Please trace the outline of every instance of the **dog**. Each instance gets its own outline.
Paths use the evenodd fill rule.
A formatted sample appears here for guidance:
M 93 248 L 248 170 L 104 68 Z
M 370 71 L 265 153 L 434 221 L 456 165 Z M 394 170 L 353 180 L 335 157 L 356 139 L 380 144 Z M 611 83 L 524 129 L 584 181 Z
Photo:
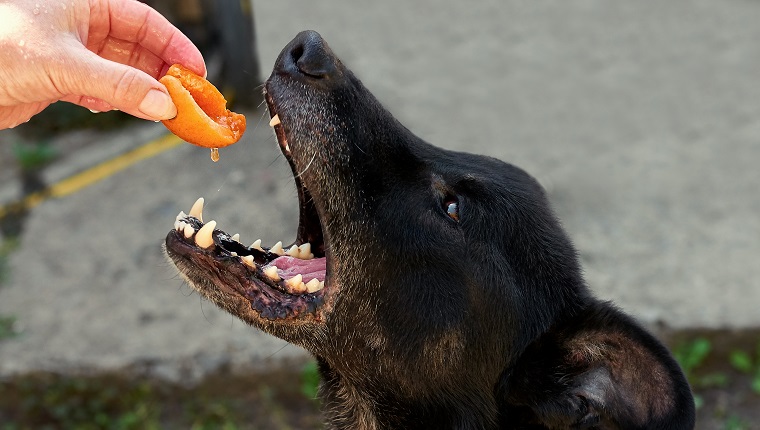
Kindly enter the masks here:
M 436 148 L 415 136 L 390 114 L 336 56 L 317 32 L 299 33 L 281 52 L 263 90 L 277 141 L 292 170 L 300 204 L 298 233 L 294 245 L 265 247 L 258 241 L 249 247 L 202 219 L 202 199 L 186 214 L 181 212 L 165 241 L 165 251 L 185 279 L 199 293 L 244 322 L 308 350 L 317 359 L 321 380 L 319 395 L 328 429 L 693 429 L 696 412 L 691 390 L 678 364 L 658 340 L 616 307 L 592 296 L 582 276 L 576 251 L 553 213 L 541 185 L 522 169 L 492 158 Z

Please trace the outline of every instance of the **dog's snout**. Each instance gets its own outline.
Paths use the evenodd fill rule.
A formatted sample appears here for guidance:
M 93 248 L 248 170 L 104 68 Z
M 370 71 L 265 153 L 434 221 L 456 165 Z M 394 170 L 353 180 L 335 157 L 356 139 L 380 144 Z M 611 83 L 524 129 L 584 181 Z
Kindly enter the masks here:
M 336 74 L 338 68 L 337 59 L 327 44 L 317 32 L 313 31 L 303 31 L 296 36 L 286 47 L 281 54 L 277 62 L 275 69 L 283 73 L 299 78 L 324 79 L 329 78 Z

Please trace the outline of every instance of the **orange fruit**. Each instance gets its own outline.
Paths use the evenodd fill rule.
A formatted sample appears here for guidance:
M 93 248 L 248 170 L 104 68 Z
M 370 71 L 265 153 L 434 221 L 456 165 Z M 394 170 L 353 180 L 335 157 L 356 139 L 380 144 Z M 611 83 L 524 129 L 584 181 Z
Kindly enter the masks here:
M 160 80 L 166 87 L 177 109 L 176 118 L 161 121 L 171 132 L 191 144 L 208 148 L 219 148 L 231 145 L 239 141 L 246 129 L 246 120 L 243 115 L 233 112 L 226 108 L 226 100 L 216 87 L 207 80 L 178 64 L 174 64 Z

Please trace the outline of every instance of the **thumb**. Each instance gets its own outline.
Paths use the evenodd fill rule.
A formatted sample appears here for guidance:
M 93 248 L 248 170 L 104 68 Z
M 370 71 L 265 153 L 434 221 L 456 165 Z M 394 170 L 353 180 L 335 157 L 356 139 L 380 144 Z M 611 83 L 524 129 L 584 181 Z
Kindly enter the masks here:
M 99 99 L 117 109 L 137 117 L 153 120 L 161 120 L 170 119 L 176 116 L 176 108 L 165 87 L 153 77 L 141 70 L 130 66 L 104 59 L 89 51 L 85 51 L 73 67 L 69 67 L 62 71 L 60 78 L 61 82 L 56 85 L 68 94 L 66 99 L 75 99 L 86 100 L 90 98 Z

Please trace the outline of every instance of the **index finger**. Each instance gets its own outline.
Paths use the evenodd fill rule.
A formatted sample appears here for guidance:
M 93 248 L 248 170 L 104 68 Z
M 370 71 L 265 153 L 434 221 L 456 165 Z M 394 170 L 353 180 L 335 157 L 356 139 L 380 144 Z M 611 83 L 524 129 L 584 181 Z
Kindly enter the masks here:
M 206 66 L 200 51 L 189 39 L 163 16 L 152 8 L 136 0 L 102 0 L 93 3 L 99 4 L 106 9 L 100 12 L 108 15 L 101 17 L 101 22 L 110 23 L 107 34 L 114 38 L 136 43 L 143 47 L 161 59 L 169 65 L 179 63 L 190 69 L 201 76 L 206 76 Z M 91 27 L 96 25 L 96 16 L 91 16 Z

